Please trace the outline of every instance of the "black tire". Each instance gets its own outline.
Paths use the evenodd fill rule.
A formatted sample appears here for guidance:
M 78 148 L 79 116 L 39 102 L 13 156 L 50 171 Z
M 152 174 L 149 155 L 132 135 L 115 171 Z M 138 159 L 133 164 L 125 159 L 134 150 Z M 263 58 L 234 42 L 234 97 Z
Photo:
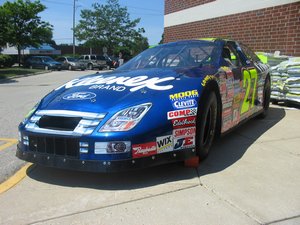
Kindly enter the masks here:
M 70 70 L 72 70 L 72 66 L 70 65 L 68 65 L 68 70 L 72 71 Z
M 199 156 L 200 160 L 206 158 L 213 142 L 214 137 L 216 132 L 217 116 L 217 111 L 218 107 L 217 98 L 215 92 L 211 91 L 211 92 L 207 94 L 207 98 L 202 98 L 205 102 L 199 106 L 197 114 L 197 119 L 196 142 L 196 147 L 197 155 Z
M 268 115 L 270 102 L 271 88 L 270 79 L 271 78 L 267 77 L 265 82 L 263 96 L 263 112 L 260 114 L 258 116 L 259 119 L 263 119 L 264 118 Z
M 49 67 L 46 65 L 44 68 L 44 70 L 49 70 Z

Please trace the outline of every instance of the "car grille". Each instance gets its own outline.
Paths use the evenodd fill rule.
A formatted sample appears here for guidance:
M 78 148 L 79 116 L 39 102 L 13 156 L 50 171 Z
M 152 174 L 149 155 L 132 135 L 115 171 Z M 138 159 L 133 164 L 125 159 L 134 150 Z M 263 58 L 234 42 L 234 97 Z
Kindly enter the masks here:
M 75 136 L 90 135 L 96 128 L 102 120 L 105 117 L 106 113 L 95 113 L 74 111 L 64 110 L 39 110 L 30 118 L 25 127 L 28 131 L 41 134 L 61 135 L 68 136 Z
M 38 122 L 38 126 L 41 128 L 56 130 L 60 130 L 73 131 L 76 127 L 82 118 L 80 117 L 67 117 L 51 116 L 43 115 Z
M 79 139 L 73 138 L 65 138 L 34 136 L 29 136 L 29 150 L 35 152 L 44 153 L 54 155 L 65 156 L 77 158 L 79 157 Z

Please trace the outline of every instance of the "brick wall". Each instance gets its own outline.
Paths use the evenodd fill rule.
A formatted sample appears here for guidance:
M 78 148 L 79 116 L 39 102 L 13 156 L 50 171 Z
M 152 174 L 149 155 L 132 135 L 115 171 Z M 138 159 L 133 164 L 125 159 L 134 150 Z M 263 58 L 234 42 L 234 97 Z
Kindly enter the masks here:
M 175 12 L 192 7 L 199 5 L 208 3 L 216 0 L 165 0 L 165 15 L 168 14 Z
M 170 27 L 165 27 L 164 42 L 169 42 L 178 40 L 198 38 L 201 37 L 224 37 L 233 39 L 244 43 L 254 50 L 257 51 L 273 52 L 277 50 L 281 51 L 281 54 L 300 56 L 300 2 L 290 4 L 253 11 L 227 16 L 174 26 Z

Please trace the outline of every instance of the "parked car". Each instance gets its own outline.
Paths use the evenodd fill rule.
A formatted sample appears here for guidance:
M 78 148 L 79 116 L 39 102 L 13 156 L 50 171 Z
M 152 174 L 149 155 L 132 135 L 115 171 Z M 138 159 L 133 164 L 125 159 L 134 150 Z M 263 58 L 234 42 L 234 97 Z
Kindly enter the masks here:
M 92 70 L 95 68 L 102 70 L 103 69 L 107 67 L 106 60 L 104 56 L 98 55 L 83 55 L 81 56 L 80 56 L 79 60 L 85 63 L 87 69 Z
M 79 69 L 81 70 L 85 70 L 86 68 L 86 66 L 84 62 L 78 59 L 71 57 L 60 57 L 56 60 L 62 64 L 62 69 L 75 70 Z
M 48 56 L 31 56 L 31 57 L 27 59 L 25 63 L 25 67 L 27 67 L 31 69 L 33 68 L 49 70 L 61 70 L 62 64 L 56 61 L 52 58 Z
M 115 68 L 119 67 L 119 61 L 117 57 L 109 56 L 104 56 L 106 60 L 107 68 L 108 69 Z
M 213 39 L 181 41 L 161 45 L 146 50 L 112 72 L 90 75 L 72 80 L 52 91 L 35 106 L 19 126 L 19 140 L 17 152 L 17 157 L 24 160 L 46 166 L 75 170 L 109 172 L 130 170 L 172 162 L 192 159 L 196 156 L 203 160 L 208 154 L 215 136 L 224 135 L 246 121 L 254 117 L 264 118 L 268 113 L 270 98 L 270 69 L 268 65 L 262 63 L 254 53 L 246 46 L 235 40 Z

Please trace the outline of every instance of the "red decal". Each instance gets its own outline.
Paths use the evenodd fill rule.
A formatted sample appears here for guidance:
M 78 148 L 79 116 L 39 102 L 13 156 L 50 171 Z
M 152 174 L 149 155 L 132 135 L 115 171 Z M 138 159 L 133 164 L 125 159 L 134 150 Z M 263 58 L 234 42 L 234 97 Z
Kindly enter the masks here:
M 194 116 L 190 117 L 184 118 L 173 119 L 172 122 L 173 128 L 181 128 L 195 126 L 196 124 L 196 117 Z
M 184 137 L 191 136 L 195 136 L 196 132 L 196 127 L 188 127 L 190 128 L 185 128 L 173 130 L 173 134 L 174 138 Z
M 185 109 L 172 111 L 168 112 L 168 120 L 173 119 L 186 117 L 191 116 L 196 116 L 197 114 L 197 108 L 188 108 L 190 109 Z
M 148 142 L 150 143 L 139 144 L 133 145 L 132 148 L 132 154 L 133 158 L 137 158 L 149 156 L 157 154 L 156 142 Z

